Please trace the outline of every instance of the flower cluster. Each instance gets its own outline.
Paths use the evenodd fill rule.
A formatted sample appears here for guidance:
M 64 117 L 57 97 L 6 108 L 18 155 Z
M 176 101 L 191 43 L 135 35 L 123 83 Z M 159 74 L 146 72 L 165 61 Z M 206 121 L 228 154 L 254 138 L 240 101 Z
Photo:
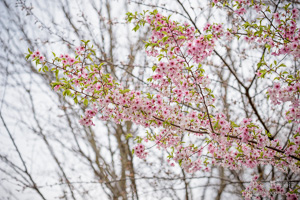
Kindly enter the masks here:
M 85 113 L 84 117 L 79 120 L 79 123 L 82 125 L 89 126 L 93 125 L 94 127 L 95 125 L 92 120 L 95 116 L 97 113 L 98 112 L 96 104 L 93 105 L 94 108 L 92 109 L 87 109 L 85 112 Z
M 63 55 L 62 53 L 60 56 L 61 60 L 62 58 L 62 63 L 65 65 L 73 65 L 75 63 L 76 59 L 72 57 L 71 57 L 67 54 Z
M 80 55 L 84 52 L 85 48 L 84 46 L 80 46 L 75 48 L 75 53 L 78 55 Z
M 31 58 L 34 59 L 38 60 L 42 62 L 43 62 L 45 58 L 42 54 L 41 56 L 40 50 L 39 52 L 38 50 L 36 51 L 31 54 Z
M 273 105 L 279 105 L 286 102 L 291 102 L 289 110 L 286 113 L 286 119 L 289 120 L 293 121 L 297 123 L 300 123 L 300 101 L 299 97 L 300 91 L 300 82 L 297 82 L 292 85 L 284 87 L 281 87 L 280 83 L 276 82 L 278 83 L 274 83 L 273 88 L 269 88 L 268 90 L 268 94 Z
M 250 183 L 247 188 L 246 188 L 242 194 L 245 198 L 245 200 L 251 200 L 253 195 L 253 192 L 254 190 L 256 195 L 257 193 L 258 197 L 259 200 L 260 198 L 259 196 L 266 197 L 270 196 L 268 195 L 268 191 L 259 183 L 257 181 L 259 177 L 258 175 L 255 175 L 252 179 Z
M 254 175 L 250 183 L 246 189 L 244 190 L 242 194 L 245 198 L 245 200 L 249 200 L 254 198 L 252 197 L 255 197 L 255 199 L 261 199 L 261 197 L 264 197 L 269 199 L 274 200 L 276 195 L 286 196 L 286 199 L 290 200 L 294 200 L 298 199 L 298 198 L 297 194 L 292 191 L 290 191 L 286 192 L 283 187 L 279 184 L 277 184 L 273 181 L 270 181 L 270 189 L 268 190 L 257 180 L 259 180 L 259 176 L 258 175 Z
M 134 151 L 135 155 L 141 159 L 145 159 L 148 153 L 146 152 L 145 151 L 145 146 L 142 144 L 138 144 L 134 147 Z
M 227 7 L 234 11 L 244 22 L 243 24 L 236 26 L 232 28 L 231 33 L 235 34 L 238 38 L 239 36 L 244 35 L 242 38 L 249 43 L 256 44 L 261 44 L 266 46 L 270 52 L 272 50 L 272 55 L 276 56 L 289 54 L 294 56 L 296 58 L 300 58 L 300 34 L 299 29 L 297 26 L 297 20 L 299 16 L 299 11 L 297 8 L 293 8 L 288 4 L 284 7 L 284 11 L 280 11 L 273 13 L 272 12 L 269 7 L 261 2 L 259 3 L 254 1 L 244 0 L 240 0 L 238 1 L 229 1 Z M 250 22 L 243 20 L 247 13 L 246 11 L 249 11 L 253 9 L 257 14 L 255 19 Z M 270 23 L 270 27 L 265 25 L 266 23 Z M 246 32 L 236 31 L 240 29 Z

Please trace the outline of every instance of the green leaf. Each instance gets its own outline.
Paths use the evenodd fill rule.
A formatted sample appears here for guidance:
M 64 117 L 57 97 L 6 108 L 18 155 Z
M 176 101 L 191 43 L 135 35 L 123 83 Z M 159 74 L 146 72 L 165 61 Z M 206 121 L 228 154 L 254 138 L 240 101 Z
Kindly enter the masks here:
M 25 58 L 26 58 L 27 61 L 29 59 L 30 55 L 29 53 L 28 56 L 27 54 Z
M 58 75 L 59 71 L 60 70 L 56 69 L 55 74 L 55 75 L 58 80 Z
M 126 136 L 126 140 L 128 140 L 128 139 L 133 137 L 134 136 L 130 133 L 129 132 Z
M 75 99 L 73 99 L 75 104 L 78 104 L 78 100 L 76 95 L 74 98 Z
M 182 163 L 182 159 L 180 159 L 178 163 L 179 163 L 180 167 Z
M 124 90 L 120 90 L 120 93 L 123 94 L 124 94 L 130 91 L 130 89 L 126 89 Z
M 153 72 L 156 70 L 157 66 L 155 64 L 152 68 Z
M 147 93 L 147 98 L 151 100 L 152 98 L 153 100 L 153 95 L 152 95 L 149 93 Z
M 133 29 L 134 32 L 135 30 L 135 32 L 141 27 L 137 24 Z
M 284 6 L 285 11 L 286 10 L 287 10 L 291 3 L 287 4 Z
M 169 36 L 166 36 L 162 38 L 162 41 L 165 42 L 168 40 Z
M 66 91 L 67 90 L 63 91 L 63 96 L 66 96 Z
M 88 105 L 88 99 L 85 99 L 83 103 L 84 103 L 85 107 L 86 106 Z

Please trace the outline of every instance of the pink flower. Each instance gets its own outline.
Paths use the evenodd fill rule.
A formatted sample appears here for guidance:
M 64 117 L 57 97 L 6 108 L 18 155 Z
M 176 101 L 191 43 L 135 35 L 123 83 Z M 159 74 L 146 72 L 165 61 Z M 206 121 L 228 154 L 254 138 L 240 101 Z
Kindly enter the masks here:
M 39 57 L 40 53 L 39 51 L 35 51 L 34 53 L 37 57 L 38 55 Z
M 33 59 L 37 57 L 38 56 L 34 53 L 32 54 L 31 55 L 32 60 Z
M 275 19 L 279 19 L 279 13 L 274 13 L 273 16 Z
M 159 63 L 159 67 L 164 67 L 165 65 L 165 63 L 161 62 Z
M 239 15 L 244 15 L 246 13 L 246 9 L 242 7 L 242 8 L 239 9 L 234 12 L 237 13 Z
M 297 15 L 299 11 L 297 8 L 293 8 L 295 9 L 292 9 L 292 13 L 293 15 Z
M 262 74 L 260 71 L 257 71 L 256 74 L 259 78 Z
M 280 83 L 274 83 L 274 86 L 273 84 L 274 89 L 275 89 L 279 90 L 280 88 Z
M 68 61 L 71 66 L 75 61 L 75 59 L 70 57 L 69 57 Z
M 56 85 L 54 88 L 55 91 L 58 91 L 61 86 L 62 85 Z
M 39 59 L 42 63 L 44 61 L 45 57 L 43 56 L 39 56 Z
M 261 6 L 257 4 L 254 6 L 254 8 L 256 11 L 257 12 L 261 11 Z

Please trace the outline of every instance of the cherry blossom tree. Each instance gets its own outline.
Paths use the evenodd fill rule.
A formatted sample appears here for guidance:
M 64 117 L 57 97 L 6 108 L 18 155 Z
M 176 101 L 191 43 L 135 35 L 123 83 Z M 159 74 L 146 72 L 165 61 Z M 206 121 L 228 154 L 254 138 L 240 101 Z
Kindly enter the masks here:
M 222 1 L 214 0 L 211 5 L 234 16 L 231 24 L 217 23 L 206 23 L 201 30 L 192 20 L 182 23 L 173 20 L 171 15 L 165 16 L 156 10 L 139 13 L 127 13 L 127 21 L 134 23 L 134 32 L 145 26 L 151 27 L 151 37 L 145 42 L 146 54 L 156 59 L 147 80 L 150 87 L 149 91 L 140 91 L 126 86 L 114 79 L 112 75 L 104 72 L 103 67 L 109 64 L 98 59 L 96 49 L 87 41 L 82 41 L 82 45 L 76 48 L 74 54 L 62 54 L 51 59 L 46 59 L 37 51 L 28 50 L 27 59 L 31 58 L 39 66 L 39 70 L 44 72 L 50 70 L 54 72 L 57 80 L 51 83 L 55 91 L 62 91 L 65 98 L 72 98 L 76 104 L 83 104 L 87 108 L 79 123 L 84 126 L 94 126 L 94 119 L 110 120 L 118 124 L 128 121 L 146 128 L 146 133 L 135 137 L 136 145 L 131 152 L 141 159 L 148 159 L 151 155 L 151 148 L 157 148 L 167 152 L 170 166 L 180 165 L 185 172 L 192 173 L 200 170 L 207 171 L 216 165 L 235 170 L 268 166 L 279 171 L 299 174 L 300 168 L 300 108 L 299 104 L 300 82 L 300 71 L 297 63 L 300 56 L 299 28 L 298 21 L 299 15 L 298 4 L 293 2 L 233 1 Z M 229 116 L 236 114 L 219 110 L 218 101 L 219 95 L 214 93 L 208 61 L 212 56 L 217 56 L 233 76 L 238 86 L 243 88 L 243 93 L 256 117 L 247 117 L 231 120 Z M 274 178 L 265 183 L 271 183 L 264 188 L 259 175 L 254 177 L 242 194 L 246 199 L 266 197 L 273 198 L 279 194 L 289 199 L 298 199 L 298 180 L 288 180 L 286 188 L 276 184 L 281 181 Z M 231 49 L 245 48 L 243 54 L 249 57 L 261 55 L 248 75 L 251 79 L 246 84 L 228 61 L 218 52 L 218 48 L 225 47 L 230 43 Z M 278 108 L 283 109 L 285 113 L 282 119 L 286 121 L 285 128 L 289 131 L 279 135 L 272 132 L 260 114 Z M 253 97 L 257 91 L 252 94 L 251 87 L 255 84 L 267 84 L 273 84 L 266 89 L 264 102 L 271 102 L 271 105 L 256 107 Z M 293 188 L 289 185 L 296 182 Z

